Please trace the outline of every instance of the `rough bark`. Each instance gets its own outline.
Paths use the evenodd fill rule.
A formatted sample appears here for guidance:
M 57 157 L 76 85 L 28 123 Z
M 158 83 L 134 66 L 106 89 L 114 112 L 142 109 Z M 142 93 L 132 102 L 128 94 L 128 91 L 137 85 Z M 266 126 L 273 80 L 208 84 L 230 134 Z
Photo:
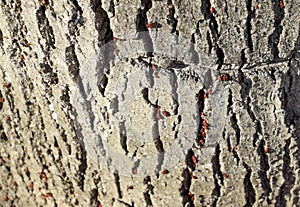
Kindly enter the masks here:
M 195 206 L 298 206 L 300 202 L 300 150 L 300 65 L 300 3 L 296 0 L 276 0 L 264 1 L 240 0 L 166 0 L 115 0 L 97 1 L 69 0 L 65 1 L 43 0 L 36 1 L 14 0 L 1 0 L 0 7 L 0 118 L 0 206 Z

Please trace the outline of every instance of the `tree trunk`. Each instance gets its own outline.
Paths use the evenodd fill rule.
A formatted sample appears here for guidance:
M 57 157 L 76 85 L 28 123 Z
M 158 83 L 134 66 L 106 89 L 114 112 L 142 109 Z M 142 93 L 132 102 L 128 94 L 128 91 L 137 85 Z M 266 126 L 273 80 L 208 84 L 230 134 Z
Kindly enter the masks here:
M 0 206 L 208 206 L 298 206 L 300 202 L 299 152 L 300 144 L 300 77 L 300 3 L 296 0 L 253 1 L 249 0 L 220 1 L 200 0 L 134 0 L 130 1 L 108 0 L 102 2 L 95 0 L 86 1 L 76 0 L 64 1 L 42 0 L 36 1 L 14 0 L 2 0 L 0 4 L 0 62 L 0 117 Z

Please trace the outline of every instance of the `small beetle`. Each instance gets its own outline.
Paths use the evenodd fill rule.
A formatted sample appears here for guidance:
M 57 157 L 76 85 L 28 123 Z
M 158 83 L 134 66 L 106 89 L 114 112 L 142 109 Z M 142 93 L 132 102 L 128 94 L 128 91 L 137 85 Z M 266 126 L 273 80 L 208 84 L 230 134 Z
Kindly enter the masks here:
M 198 179 L 198 177 L 193 175 L 193 173 L 194 172 L 190 171 L 190 175 L 192 179 Z
M 195 197 L 194 198 L 194 193 L 193 195 L 190 191 L 189 194 L 189 195 L 192 201 L 194 201 Z
M 32 191 L 34 189 L 34 185 L 32 181 L 29 185 L 29 187 Z
M 167 111 L 162 111 L 162 114 L 166 117 L 168 117 L 172 115 Z
M 225 73 L 220 76 L 218 78 L 219 81 L 229 81 L 230 79 L 230 77 L 228 73 Z
M 149 23 L 147 23 L 146 26 L 148 28 L 154 28 L 154 24 L 151 22 Z
M 48 179 L 45 173 L 41 172 L 39 174 L 41 179 L 45 179 L 47 182 Z
M 168 174 L 170 172 L 166 169 L 165 168 L 162 172 L 162 174 Z
M 198 161 L 196 157 L 197 156 L 192 156 L 193 166 L 194 168 L 196 166 Z
M 15 187 L 18 187 L 18 185 L 16 181 L 14 181 L 13 184 Z
M 6 123 L 10 123 L 12 120 L 10 116 L 8 116 L 6 120 L 8 122 Z
M 130 190 L 134 189 L 134 187 L 132 186 L 127 186 L 127 189 Z
M 282 9 L 284 9 L 285 5 L 284 7 L 284 2 L 281 0 L 279 3 L 279 7 Z
M 204 119 L 203 119 L 202 123 L 205 129 L 208 130 L 209 128 L 209 126 L 206 120 Z
M 135 166 L 132 170 L 133 175 L 134 174 L 137 174 L 137 168 Z
M 22 66 L 26 66 L 25 61 L 24 55 L 23 55 L 21 50 L 19 57 L 21 61 L 22 65 Z
M 223 177 L 227 179 L 228 177 L 229 179 L 229 175 L 227 173 L 223 173 Z
M 9 199 L 7 194 L 6 194 L 3 199 L 3 201 L 8 201 Z
M 200 138 L 199 141 L 201 144 L 204 144 L 205 140 L 202 138 Z
M 202 138 L 206 137 L 206 133 L 204 128 L 201 128 L 200 133 L 201 137 L 204 137 Z

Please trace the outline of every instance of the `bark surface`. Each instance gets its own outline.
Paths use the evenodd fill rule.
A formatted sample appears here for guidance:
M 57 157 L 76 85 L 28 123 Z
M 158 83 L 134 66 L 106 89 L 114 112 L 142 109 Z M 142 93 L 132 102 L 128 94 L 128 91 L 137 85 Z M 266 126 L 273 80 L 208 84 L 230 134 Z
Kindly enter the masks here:
M 0 206 L 112 206 L 116 207 L 163 206 L 299 206 L 300 200 L 300 101 L 300 2 L 296 0 L 180 0 L 108 0 L 104 1 L 62 0 L 1 0 L 0 9 Z

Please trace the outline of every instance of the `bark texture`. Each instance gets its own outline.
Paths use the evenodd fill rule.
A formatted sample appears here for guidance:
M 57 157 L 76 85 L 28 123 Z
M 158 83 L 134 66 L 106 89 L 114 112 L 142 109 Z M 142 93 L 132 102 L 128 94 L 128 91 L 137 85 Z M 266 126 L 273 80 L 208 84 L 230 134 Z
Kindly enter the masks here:
M 1 0 L 0 7 L 0 175 L 0 206 L 112 206 L 116 207 L 163 206 L 299 206 L 300 200 L 300 77 L 300 2 L 296 0 L 180 0 L 109 0 L 103 1 L 63 0 Z M 133 35 L 132 42 L 127 40 Z

